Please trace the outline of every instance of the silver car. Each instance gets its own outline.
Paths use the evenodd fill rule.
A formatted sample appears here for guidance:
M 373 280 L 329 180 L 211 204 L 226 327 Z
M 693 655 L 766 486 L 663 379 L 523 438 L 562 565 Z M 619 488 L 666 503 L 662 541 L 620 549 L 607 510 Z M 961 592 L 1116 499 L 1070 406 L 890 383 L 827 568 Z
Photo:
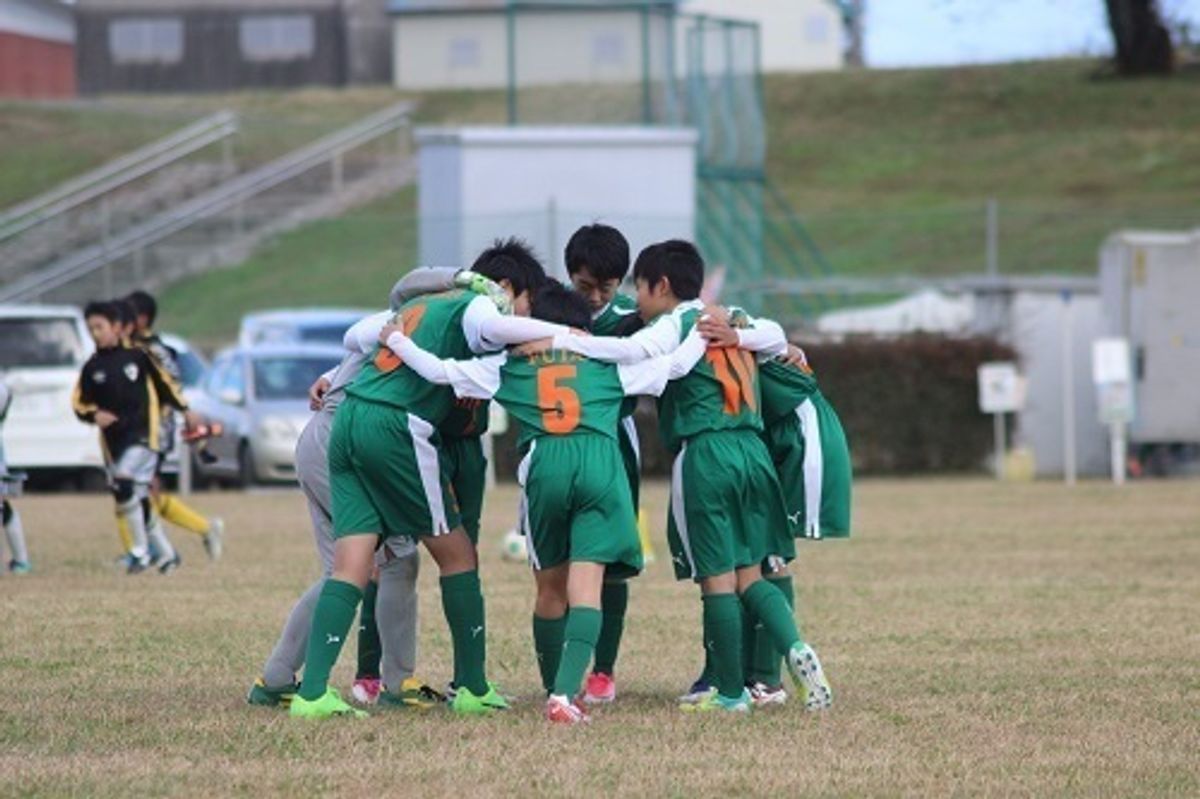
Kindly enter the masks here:
M 360 319 L 375 312 L 371 310 L 339 308 L 305 308 L 262 311 L 249 313 L 242 317 L 237 344 L 244 347 L 267 345 L 296 344 L 325 344 L 340 347 L 347 329 Z
M 291 481 L 295 479 L 294 451 L 299 434 L 310 417 L 307 395 L 308 388 L 318 377 L 338 364 L 345 353 L 340 348 L 309 345 L 273 345 L 231 348 L 218 354 L 198 391 L 189 394 L 190 406 L 205 418 L 220 423 L 223 429 L 220 435 L 207 440 L 201 449 L 194 451 L 194 474 L 200 484 L 221 479 L 244 487 L 257 482 Z

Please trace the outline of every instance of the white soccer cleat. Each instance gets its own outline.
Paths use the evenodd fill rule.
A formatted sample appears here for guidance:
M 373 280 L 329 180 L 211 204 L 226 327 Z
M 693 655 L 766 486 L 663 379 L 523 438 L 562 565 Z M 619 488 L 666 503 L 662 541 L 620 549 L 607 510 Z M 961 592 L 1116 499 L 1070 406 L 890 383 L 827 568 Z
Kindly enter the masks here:
M 786 658 L 787 667 L 797 687 L 806 693 L 805 706 L 807 710 L 816 711 L 830 708 L 833 700 L 832 691 L 816 653 L 808 644 L 795 643 Z
M 748 688 L 752 702 L 755 708 L 763 708 L 773 706 L 781 706 L 786 704 L 788 695 L 782 686 L 770 686 L 762 682 L 755 682 Z
M 210 560 L 215 562 L 221 558 L 223 552 L 224 522 L 221 517 L 213 517 L 210 522 L 209 528 L 203 538 L 203 544 Z

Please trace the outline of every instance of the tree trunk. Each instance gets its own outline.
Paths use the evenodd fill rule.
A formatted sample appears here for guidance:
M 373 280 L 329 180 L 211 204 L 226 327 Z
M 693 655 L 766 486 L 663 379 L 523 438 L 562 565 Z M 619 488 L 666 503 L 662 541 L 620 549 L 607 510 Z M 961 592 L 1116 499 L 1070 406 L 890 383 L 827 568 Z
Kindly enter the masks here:
M 1167 75 L 1174 71 L 1174 58 L 1171 40 L 1156 0 L 1105 0 L 1110 26 L 1112 30 L 1116 47 L 1116 64 L 1120 73 L 1126 75 Z

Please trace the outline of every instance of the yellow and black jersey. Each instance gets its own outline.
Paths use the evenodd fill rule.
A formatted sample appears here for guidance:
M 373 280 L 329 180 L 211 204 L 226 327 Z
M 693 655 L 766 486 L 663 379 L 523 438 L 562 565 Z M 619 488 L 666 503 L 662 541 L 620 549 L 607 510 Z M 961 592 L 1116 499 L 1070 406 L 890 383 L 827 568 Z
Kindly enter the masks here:
M 178 353 L 164 342 L 158 334 L 152 331 L 148 331 L 143 334 L 135 334 L 130 341 L 132 345 L 144 350 L 152 356 L 163 370 L 177 383 L 181 383 L 181 372 L 178 362 Z
M 185 412 L 188 408 L 178 384 L 150 354 L 138 347 L 120 346 L 96 351 L 83 367 L 73 395 L 74 412 L 84 422 L 94 422 L 96 411 L 107 411 L 117 416 L 117 421 L 102 432 L 103 441 L 110 456 L 115 458 L 129 446 L 140 444 L 159 450 L 161 403 Z

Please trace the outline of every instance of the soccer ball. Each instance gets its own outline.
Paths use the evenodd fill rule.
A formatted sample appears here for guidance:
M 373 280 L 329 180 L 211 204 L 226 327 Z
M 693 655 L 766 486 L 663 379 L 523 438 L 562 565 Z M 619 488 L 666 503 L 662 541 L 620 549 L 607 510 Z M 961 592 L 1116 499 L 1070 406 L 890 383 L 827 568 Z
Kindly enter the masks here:
M 512 529 L 504 534 L 501 546 L 501 554 L 503 559 L 511 561 L 523 561 L 528 559 L 527 550 L 525 537 L 516 529 Z

